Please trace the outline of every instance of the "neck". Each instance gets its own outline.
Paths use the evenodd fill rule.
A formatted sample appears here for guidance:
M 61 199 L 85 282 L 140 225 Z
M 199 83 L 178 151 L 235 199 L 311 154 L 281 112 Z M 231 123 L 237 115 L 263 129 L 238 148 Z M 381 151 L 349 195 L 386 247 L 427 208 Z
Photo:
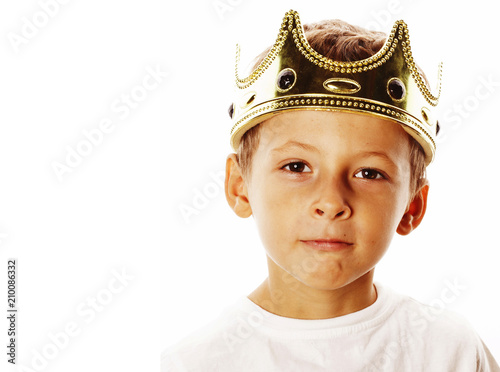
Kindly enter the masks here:
M 373 277 L 374 269 L 350 283 L 334 289 L 321 289 L 309 287 L 284 271 L 277 275 L 275 271 L 269 269 L 269 277 L 254 291 L 247 297 L 252 301 L 264 309 L 279 316 L 301 319 L 324 319 L 342 316 L 364 309 L 374 303 L 377 297 L 376 291 L 373 284 Z M 276 265 L 269 258 L 269 265 Z

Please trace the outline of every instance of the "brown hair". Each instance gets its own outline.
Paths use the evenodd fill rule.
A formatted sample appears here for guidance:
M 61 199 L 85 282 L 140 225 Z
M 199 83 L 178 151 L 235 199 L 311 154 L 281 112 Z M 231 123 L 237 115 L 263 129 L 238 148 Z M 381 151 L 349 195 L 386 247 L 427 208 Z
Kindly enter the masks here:
M 325 20 L 320 22 L 304 25 L 305 36 L 312 48 L 321 54 L 333 60 L 347 62 L 368 58 L 378 52 L 383 46 L 387 37 L 385 33 L 367 30 L 361 27 L 351 25 L 341 20 Z M 410 182 L 410 192 L 412 196 L 425 184 L 425 153 L 419 143 L 408 134 L 410 146 L 410 167 L 411 171 Z M 252 155 L 258 146 L 260 138 L 260 125 L 256 125 L 245 133 L 240 142 L 237 153 L 239 164 L 244 176 L 249 176 L 251 169 Z M 254 59 L 254 69 L 259 65 L 272 48 L 268 48 Z M 425 76 L 421 70 L 420 73 L 426 82 Z

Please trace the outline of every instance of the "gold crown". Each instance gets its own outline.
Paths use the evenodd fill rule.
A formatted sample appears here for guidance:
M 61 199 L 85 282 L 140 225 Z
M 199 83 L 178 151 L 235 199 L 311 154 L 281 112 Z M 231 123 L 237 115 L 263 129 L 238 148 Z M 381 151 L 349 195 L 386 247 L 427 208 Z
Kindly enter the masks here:
M 412 57 L 407 26 L 403 21 L 396 21 L 382 49 L 372 56 L 359 61 L 345 62 L 331 60 L 312 49 L 305 37 L 298 13 L 291 10 L 285 14 L 276 42 L 259 66 L 246 78 L 240 78 L 238 72 L 240 49 L 237 45 L 235 76 L 236 74 L 237 97 L 229 111 L 233 124 L 231 130 L 231 146 L 236 152 L 241 138 L 246 131 L 270 117 L 286 110 L 310 110 L 347 111 L 377 116 L 398 122 L 424 148 L 427 165 L 433 160 L 436 148 L 435 137 L 439 129 L 438 123 L 432 112 L 438 101 L 441 89 L 441 79 L 442 63 L 438 69 L 438 94 L 433 96 L 420 74 Z

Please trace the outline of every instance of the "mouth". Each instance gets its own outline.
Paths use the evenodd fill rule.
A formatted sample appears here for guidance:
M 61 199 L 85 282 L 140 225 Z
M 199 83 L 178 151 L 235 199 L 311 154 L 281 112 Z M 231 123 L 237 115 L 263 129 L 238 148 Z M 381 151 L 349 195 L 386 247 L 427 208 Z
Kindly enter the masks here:
M 341 251 L 347 249 L 353 245 L 353 243 L 335 239 L 315 239 L 313 240 L 301 240 L 301 242 L 305 244 L 309 247 L 315 250 L 322 251 L 334 252 Z

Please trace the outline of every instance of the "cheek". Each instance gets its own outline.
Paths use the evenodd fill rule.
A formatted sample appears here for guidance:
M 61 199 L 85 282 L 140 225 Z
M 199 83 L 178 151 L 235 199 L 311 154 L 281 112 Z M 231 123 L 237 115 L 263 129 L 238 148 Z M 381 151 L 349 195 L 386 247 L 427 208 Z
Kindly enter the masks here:
M 364 239 L 370 244 L 379 244 L 386 245 L 391 241 L 401 218 L 402 212 L 400 214 L 400 208 L 399 203 L 389 204 L 387 202 L 388 198 L 382 198 L 379 200 L 372 198 L 372 199 L 354 209 L 355 213 L 359 216 L 355 220 Z
M 276 181 L 273 176 L 269 176 L 261 175 L 259 183 L 255 183 L 249 194 L 250 202 L 255 219 L 274 223 L 278 223 L 287 217 L 291 217 L 291 212 L 300 209 L 299 204 L 301 199 L 299 194 L 294 190 L 287 190 L 282 183 Z
M 266 249 L 272 250 L 290 240 L 295 236 L 298 231 L 298 226 L 303 219 L 301 219 L 304 202 L 297 193 L 292 193 L 288 192 L 280 186 L 273 183 L 268 178 L 268 182 L 263 182 L 253 189 L 254 193 L 250 195 L 250 201 L 253 214 L 261 239 Z

